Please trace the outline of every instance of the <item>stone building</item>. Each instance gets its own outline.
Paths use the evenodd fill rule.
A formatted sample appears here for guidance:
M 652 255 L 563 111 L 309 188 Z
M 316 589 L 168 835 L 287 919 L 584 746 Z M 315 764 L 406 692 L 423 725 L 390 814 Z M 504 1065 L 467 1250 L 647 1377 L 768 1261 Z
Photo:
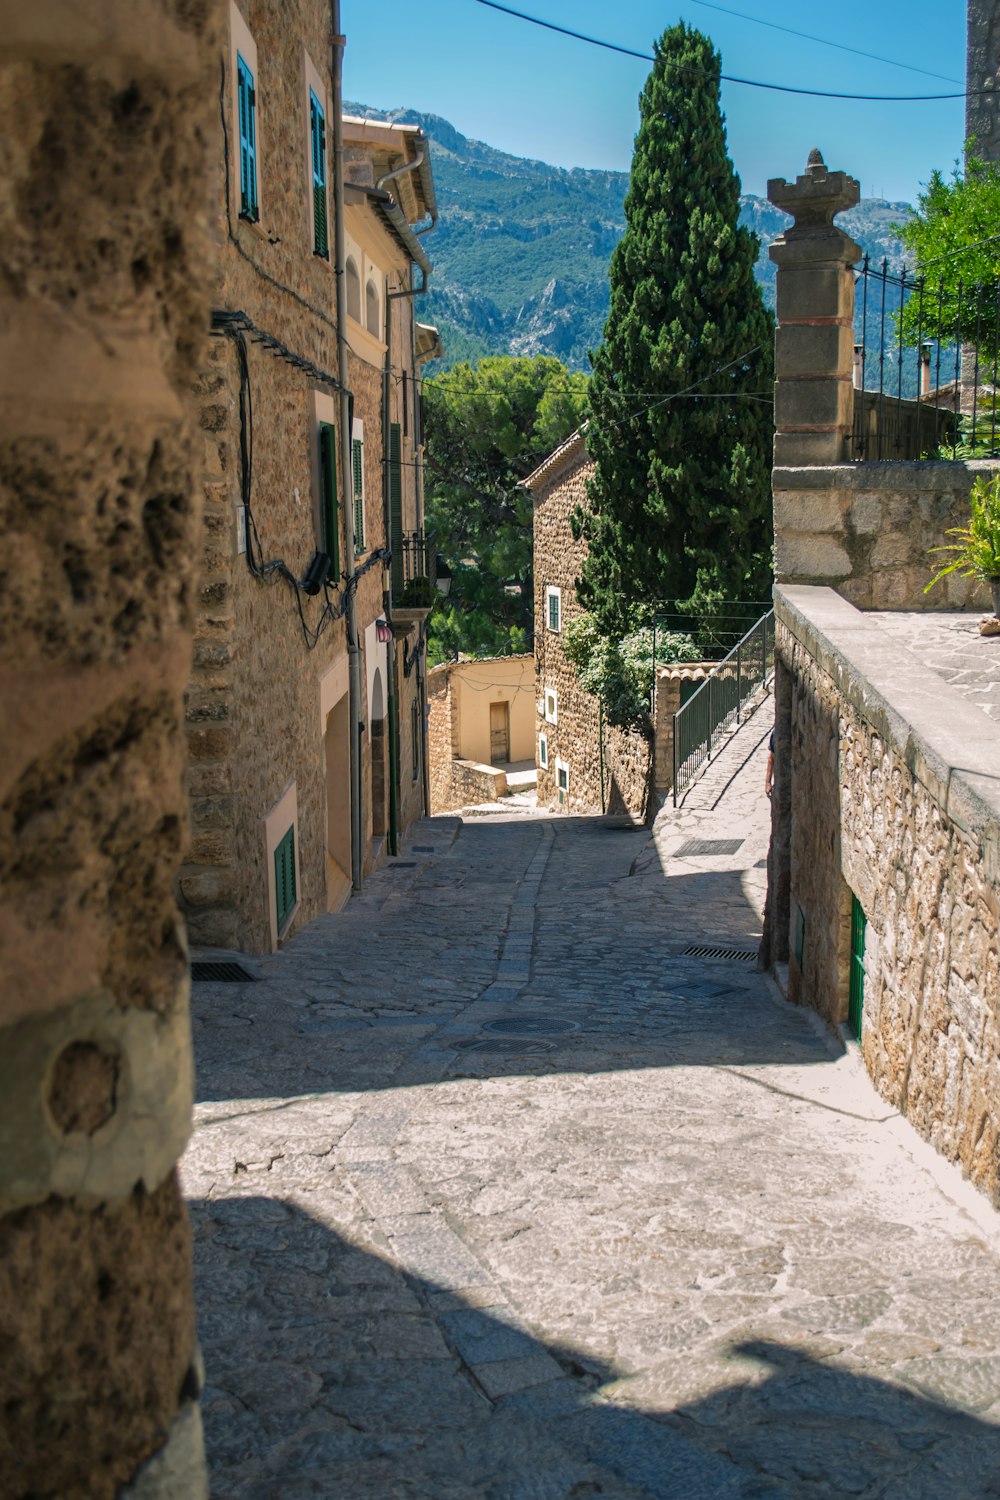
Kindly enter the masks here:
M 331 67 L 330 8 L 325 0 L 304 0 L 293 15 L 275 0 L 229 0 L 221 60 L 216 204 L 220 254 L 211 350 L 197 388 L 204 442 L 205 537 L 193 671 L 187 695 L 191 836 L 179 882 L 192 942 L 250 952 L 272 951 L 289 931 L 342 903 L 427 803 L 423 782 L 408 770 L 422 760 L 423 620 L 429 608 L 427 547 L 422 540 L 418 368 L 436 340 L 415 328 L 413 307 L 430 268 L 413 225 L 433 226 L 436 210 L 427 144 L 418 130 L 340 119 L 339 86 Z M 396 627 L 389 625 L 393 595 L 405 608 Z
M 787 979 L 788 995 L 854 1033 L 876 1086 L 930 1141 L 1000 1203 L 1000 800 L 995 769 L 1000 760 L 1000 702 L 991 697 L 993 641 L 977 634 L 976 612 L 989 602 L 982 588 L 958 577 L 927 595 L 931 547 L 941 545 L 946 529 L 968 521 L 968 490 L 984 463 L 851 463 L 853 270 L 860 249 L 833 222 L 834 214 L 858 201 L 858 183 L 842 172 L 829 172 L 816 151 L 797 182 L 772 181 L 768 195 L 795 220 L 771 249 L 777 272 L 774 505 L 776 564 L 776 768 L 764 955 Z
M 537 687 L 536 722 L 536 756 L 539 804 L 583 811 L 627 812 L 645 819 L 651 806 L 653 740 L 638 731 L 625 731 L 604 722 L 598 700 L 581 687 L 576 672 L 563 650 L 563 627 L 582 611 L 576 597 L 576 582 L 585 559 L 586 543 L 573 537 L 569 518 L 578 505 L 584 504 L 590 467 L 582 428 L 552 453 L 525 481 L 534 501 L 535 659 Z
M 436 813 L 471 804 L 495 800 L 509 792 L 508 772 L 535 758 L 535 670 L 533 656 L 519 656 L 443 663 L 431 669 L 427 676 L 428 720 L 428 759 L 431 811 Z
M 218 118 L 218 19 L 212 0 L 106 0 L 98 6 L 4 4 L 0 10 L 0 135 L 4 141 L 0 209 L 0 509 L 4 533 L 0 854 L 0 1492 L 10 1500 L 46 1495 L 68 1500 L 206 1496 L 188 1224 L 174 1169 L 190 1130 L 192 1090 L 187 949 L 173 891 L 186 825 L 182 696 L 191 658 L 192 608 L 200 537 L 199 450 L 188 394 L 205 356 L 213 259 L 209 150 Z

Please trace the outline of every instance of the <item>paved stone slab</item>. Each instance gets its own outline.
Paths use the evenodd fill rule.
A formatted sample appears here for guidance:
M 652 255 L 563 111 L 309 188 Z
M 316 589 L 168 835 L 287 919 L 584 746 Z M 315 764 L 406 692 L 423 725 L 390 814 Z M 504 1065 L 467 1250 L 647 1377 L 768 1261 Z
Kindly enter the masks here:
M 433 849 L 419 870 L 377 874 L 342 913 L 324 918 L 260 966 L 257 985 L 198 987 L 194 1000 L 199 1102 L 183 1175 L 193 1214 L 200 1336 L 209 1380 L 202 1409 L 217 1500 L 298 1500 L 299 1496 L 424 1500 L 720 1500 L 987 1500 L 1000 1495 L 1000 1239 L 989 1211 L 968 1208 L 955 1176 L 873 1092 L 852 1053 L 808 1015 L 780 1003 L 752 966 L 686 957 L 693 940 L 756 947 L 764 888 L 768 817 L 762 786 L 771 712 L 766 704 L 725 747 L 677 810 L 667 807 L 649 833 L 509 806 L 466 822 L 432 820 L 410 838 Z M 483 1031 L 490 1022 L 520 1016 L 552 1021 L 556 1034 L 519 1037 Z M 675 858 L 685 841 L 739 838 L 735 855 Z

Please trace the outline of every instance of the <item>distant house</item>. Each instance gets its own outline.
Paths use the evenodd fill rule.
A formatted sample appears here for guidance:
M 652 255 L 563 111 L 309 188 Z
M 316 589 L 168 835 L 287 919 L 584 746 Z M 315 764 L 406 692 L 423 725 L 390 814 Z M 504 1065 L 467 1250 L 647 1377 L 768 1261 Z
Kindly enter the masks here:
M 225 158 L 219 162 L 217 202 L 221 247 L 212 354 L 197 391 L 205 440 L 204 498 L 206 537 L 187 710 L 191 832 L 179 893 L 194 943 L 261 953 L 271 950 L 302 923 L 339 906 L 427 804 L 424 765 L 424 634 L 433 585 L 433 553 L 422 532 L 422 453 L 418 394 L 420 362 L 440 352 L 435 331 L 415 324 L 414 309 L 430 269 L 417 229 L 432 228 L 437 210 L 427 143 L 419 130 L 344 119 L 344 327 L 337 320 L 335 140 L 328 5 L 307 0 L 292 13 L 276 0 L 230 0 L 222 60 Z M 340 333 L 346 337 L 346 382 L 340 381 Z
M 428 755 L 432 813 L 499 798 L 511 789 L 510 776 L 517 776 L 516 785 L 525 785 L 524 762 L 534 762 L 535 678 L 533 657 L 521 655 L 497 658 L 460 660 L 439 665 L 427 672 L 427 689 L 429 714 Z

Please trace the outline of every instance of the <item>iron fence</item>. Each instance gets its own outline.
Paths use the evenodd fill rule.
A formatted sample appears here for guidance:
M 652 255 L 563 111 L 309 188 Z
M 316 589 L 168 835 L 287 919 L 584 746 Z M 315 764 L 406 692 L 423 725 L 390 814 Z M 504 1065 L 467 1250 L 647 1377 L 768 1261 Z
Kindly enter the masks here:
M 774 612 L 770 610 L 758 620 L 677 712 L 673 716 L 673 800 L 675 807 L 680 794 L 690 785 L 710 759 L 722 736 L 742 719 L 746 707 L 766 683 L 774 665 Z
M 667 645 L 670 635 L 677 633 L 690 636 L 706 661 L 722 658 L 741 640 L 749 627 L 760 619 L 770 607 L 769 601 L 741 601 L 720 601 L 713 609 L 696 616 L 657 606 L 652 621 L 652 644 L 653 666 L 669 664 L 675 660 Z
M 428 608 L 434 603 L 437 580 L 437 552 L 434 532 L 417 531 L 404 532 L 393 542 L 391 568 L 393 606 L 403 608 Z
M 852 456 L 857 460 L 912 460 L 924 458 L 993 457 L 1000 447 L 996 401 L 1000 342 L 1000 282 L 963 282 L 960 278 L 936 280 L 906 272 L 890 273 L 887 259 L 873 267 L 866 255 L 856 279 L 854 393 Z

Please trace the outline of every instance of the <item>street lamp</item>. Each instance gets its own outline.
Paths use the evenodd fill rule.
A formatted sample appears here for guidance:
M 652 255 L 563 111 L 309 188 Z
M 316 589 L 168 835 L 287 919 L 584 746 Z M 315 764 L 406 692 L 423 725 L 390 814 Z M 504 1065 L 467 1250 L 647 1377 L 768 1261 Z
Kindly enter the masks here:
M 438 553 L 436 561 L 436 587 L 442 598 L 446 598 L 450 591 L 452 583 L 452 573 L 443 557 Z

